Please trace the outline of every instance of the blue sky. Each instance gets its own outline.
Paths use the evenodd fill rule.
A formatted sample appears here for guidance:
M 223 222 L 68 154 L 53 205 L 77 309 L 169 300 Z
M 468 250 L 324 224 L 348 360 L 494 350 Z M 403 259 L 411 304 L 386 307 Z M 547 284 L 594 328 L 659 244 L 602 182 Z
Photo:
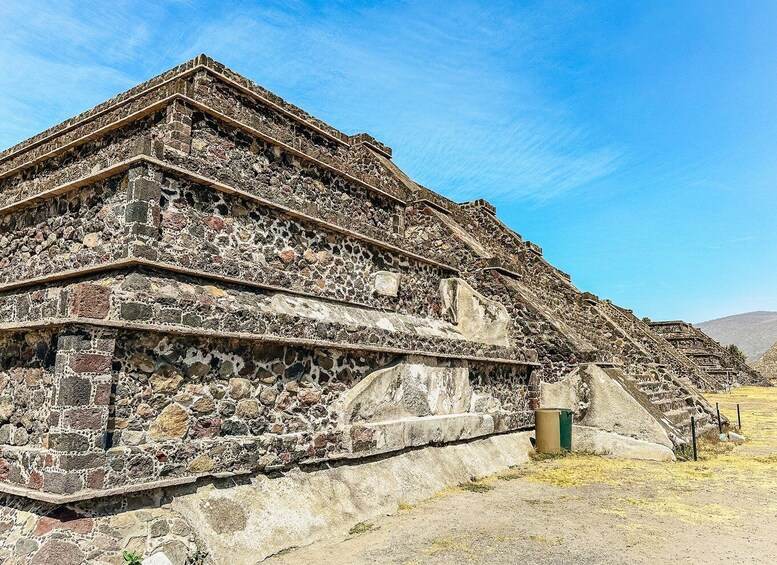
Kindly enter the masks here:
M 459 201 L 484 197 L 497 206 L 500 217 L 526 238 L 539 243 L 552 263 L 571 274 L 576 285 L 655 319 L 681 318 L 696 321 L 752 310 L 777 310 L 777 3 L 712 1 L 660 2 L 258 2 L 138 1 L 90 2 L 3 0 L 0 4 L 0 145 L 5 148 L 203 51 L 347 133 L 367 131 L 394 148 L 395 162 L 421 183 Z

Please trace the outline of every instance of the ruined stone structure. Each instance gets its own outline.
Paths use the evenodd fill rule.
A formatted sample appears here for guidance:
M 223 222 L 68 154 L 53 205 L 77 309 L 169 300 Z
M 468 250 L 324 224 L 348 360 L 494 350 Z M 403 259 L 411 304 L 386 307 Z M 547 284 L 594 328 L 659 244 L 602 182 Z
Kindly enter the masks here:
M 768 378 L 761 374 L 757 369 L 750 366 L 733 355 L 723 346 L 696 327 L 689 323 L 681 321 L 650 322 L 651 329 L 666 340 L 681 353 L 693 361 L 707 376 L 707 380 L 711 386 L 718 390 L 722 390 L 732 386 L 741 385 L 769 386 Z
M 412 181 L 391 161 L 391 149 L 366 134 L 348 136 L 202 55 L 0 154 L 0 490 L 6 494 L 0 516 L 0 558 L 41 563 L 58 554 L 60 563 L 117 559 L 118 550 L 131 547 L 146 555 L 162 547 L 179 561 L 195 555 L 199 527 L 222 533 L 223 520 L 187 519 L 168 504 L 193 488 L 233 477 L 274 476 L 294 468 L 311 469 L 531 428 L 541 383 L 557 383 L 582 369 L 620 384 L 654 419 L 671 444 L 687 440 L 690 415 L 709 426 L 713 410 L 696 389 L 708 387 L 711 378 L 628 311 L 575 288 L 569 276 L 547 263 L 540 248 L 506 227 L 486 200 L 457 204 Z
M 773 385 L 777 384 L 777 344 L 773 344 L 766 352 L 753 362 L 749 366 L 755 370 L 765 378 L 769 383 Z

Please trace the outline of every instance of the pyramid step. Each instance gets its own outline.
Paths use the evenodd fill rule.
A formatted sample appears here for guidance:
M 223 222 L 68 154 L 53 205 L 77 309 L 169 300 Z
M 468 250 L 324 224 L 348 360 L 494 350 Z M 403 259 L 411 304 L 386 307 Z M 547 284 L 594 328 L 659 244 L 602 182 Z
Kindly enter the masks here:
M 655 390 L 660 388 L 663 383 L 659 380 L 652 379 L 642 380 L 638 381 L 639 387 L 642 391 L 647 393 L 649 391 Z
M 671 397 L 669 398 L 664 398 L 653 401 L 652 403 L 664 413 L 670 412 L 676 410 L 680 410 L 689 411 L 689 406 L 687 397 Z M 690 418 L 690 411 L 689 416 Z
M 690 421 L 691 412 L 686 408 L 680 408 L 664 412 L 664 415 L 670 422 L 676 426 L 681 426 L 685 427 L 689 425 Z
M 663 389 L 656 389 L 652 390 L 648 389 L 643 391 L 653 403 L 657 403 L 663 400 L 672 400 L 675 396 L 675 391 L 671 390 Z

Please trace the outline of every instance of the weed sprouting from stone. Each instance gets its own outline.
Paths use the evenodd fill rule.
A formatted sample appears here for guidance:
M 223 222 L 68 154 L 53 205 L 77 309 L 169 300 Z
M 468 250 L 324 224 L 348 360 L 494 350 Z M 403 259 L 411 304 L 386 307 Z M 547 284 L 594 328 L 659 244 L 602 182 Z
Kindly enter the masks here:
M 350 529 L 349 534 L 354 535 L 363 533 L 371 531 L 378 528 L 375 527 L 374 524 L 366 522 L 360 522 L 355 525 Z
M 142 565 L 142 557 L 136 552 L 123 551 L 122 555 L 125 565 Z

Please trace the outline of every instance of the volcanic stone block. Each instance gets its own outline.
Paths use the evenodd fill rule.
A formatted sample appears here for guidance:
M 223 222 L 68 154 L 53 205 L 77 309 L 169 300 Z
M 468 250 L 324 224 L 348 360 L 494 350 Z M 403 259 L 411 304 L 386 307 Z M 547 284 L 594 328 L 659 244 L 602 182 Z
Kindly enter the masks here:
M 77 433 L 52 433 L 49 437 L 49 448 L 55 451 L 68 452 L 78 452 L 88 450 L 89 446 L 88 438 Z
M 144 223 L 148 220 L 149 207 L 147 202 L 141 201 L 135 201 L 127 204 L 125 217 L 127 222 L 129 223 L 133 222 Z
M 152 306 L 140 303 L 124 303 L 121 307 L 121 318 L 128 321 L 147 320 L 151 318 L 153 314 Z
M 64 470 L 68 471 L 75 470 L 91 469 L 99 467 L 105 464 L 105 454 L 101 453 L 86 453 L 88 454 L 69 455 L 71 454 L 59 456 L 59 467 Z
M 85 406 L 90 404 L 92 389 L 92 384 L 90 379 L 76 376 L 68 376 L 62 378 L 59 382 L 59 392 L 57 396 L 57 405 L 62 406 Z
M 103 419 L 104 407 L 92 407 L 88 408 L 74 408 L 68 409 L 63 412 L 64 425 L 66 428 L 82 430 L 98 430 L 102 428 L 103 424 Z
M 107 355 L 84 353 L 71 354 L 69 365 L 72 370 L 77 373 L 103 373 L 110 370 L 111 366 L 111 358 Z
M 72 305 L 72 313 L 76 316 L 88 318 L 103 319 L 108 315 L 110 308 L 110 298 L 111 292 L 109 288 L 98 285 L 90 284 L 82 284 L 77 286 L 73 296 Z

